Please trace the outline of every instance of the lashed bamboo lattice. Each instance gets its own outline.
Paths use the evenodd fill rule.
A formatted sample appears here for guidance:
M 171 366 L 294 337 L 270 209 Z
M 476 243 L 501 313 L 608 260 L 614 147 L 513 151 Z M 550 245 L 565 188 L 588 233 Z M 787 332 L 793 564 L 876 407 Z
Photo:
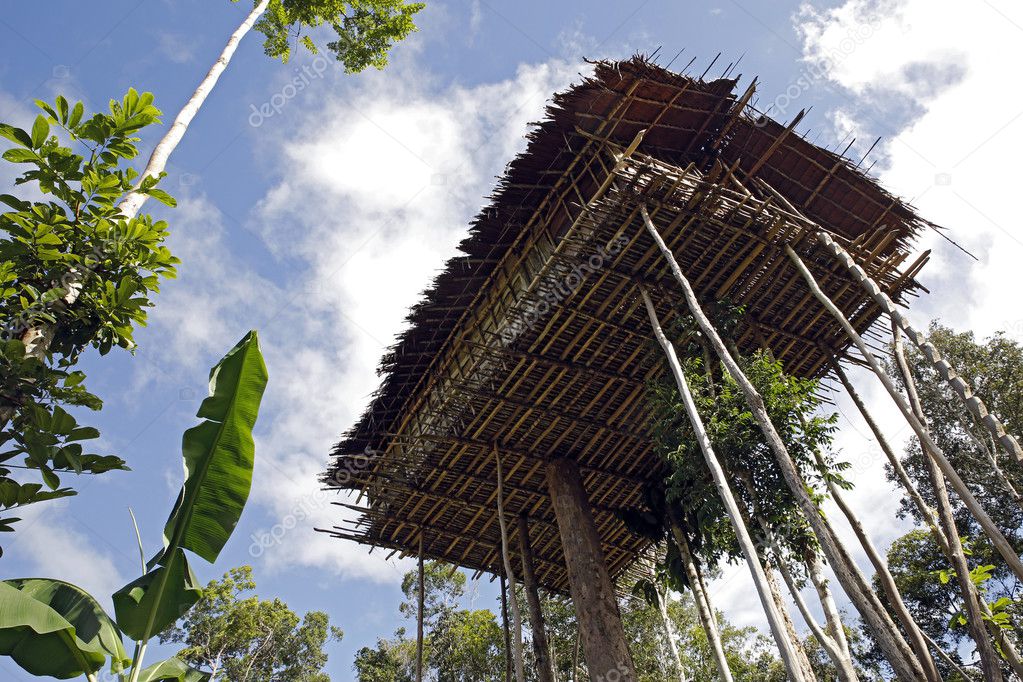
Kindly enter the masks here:
M 580 464 L 612 577 L 621 577 L 648 548 L 646 541 L 630 533 L 617 517 L 618 510 L 641 507 L 642 486 L 664 472 L 648 436 L 647 383 L 666 371 L 636 291 L 639 283 L 661 294 L 659 314 L 667 324 L 677 313 L 671 277 L 637 212 L 643 202 L 705 304 L 726 300 L 746 308 L 736 336 L 743 352 L 768 347 L 795 375 L 821 376 L 849 347 L 841 328 L 817 304 L 782 249 L 790 242 L 857 329 L 867 334 L 881 312 L 857 284 L 849 279 L 811 235 L 823 226 L 897 302 L 921 288 L 915 279 L 927 254 L 906 265 L 914 235 L 929 224 L 840 156 L 808 143 L 789 127 L 764 117 L 750 106 L 753 87 L 736 97 L 734 80 L 704 81 L 673 73 L 637 57 L 625 62 L 597 62 L 592 77 L 553 98 L 548 118 L 530 132 L 528 149 L 512 162 L 490 205 L 478 216 L 461 248 L 466 256 L 453 259 L 409 316 L 410 326 L 382 363 L 383 383 L 363 417 L 336 448 L 324 482 L 328 487 L 361 492 L 356 517 L 326 531 L 337 537 L 414 555 L 421 539 L 427 556 L 485 572 L 499 572 L 500 550 L 493 446 L 498 446 L 505 468 L 506 513 L 530 516 L 537 581 L 549 590 L 568 591 L 559 535 L 544 483 L 544 466 L 551 457 L 570 456 Z

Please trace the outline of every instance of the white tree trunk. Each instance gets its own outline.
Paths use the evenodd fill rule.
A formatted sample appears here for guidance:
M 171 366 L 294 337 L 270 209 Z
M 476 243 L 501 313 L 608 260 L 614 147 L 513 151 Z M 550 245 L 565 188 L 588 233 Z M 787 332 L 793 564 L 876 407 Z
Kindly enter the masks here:
M 647 229 L 667 261 L 674 276 L 683 290 L 687 306 L 728 372 L 739 386 L 778 464 L 786 483 L 816 535 L 841 584 L 872 631 L 896 675 L 907 682 L 918 682 L 923 676 L 921 667 L 864 576 L 819 511 L 781 438 L 771 422 L 762 398 L 731 355 L 700 305 L 692 288 L 671 251 L 664 242 L 650 218 L 645 206 L 641 205 L 640 212 Z
M 501 545 L 503 562 L 508 584 L 508 599 L 512 616 L 513 625 L 512 640 L 512 650 L 515 674 L 517 682 L 525 682 L 522 639 L 522 620 L 516 596 L 516 583 L 510 559 L 507 528 L 504 513 L 503 474 L 499 451 L 495 444 L 493 449 L 497 474 L 497 493 L 498 517 L 501 536 Z
M 140 176 L 135 188 L 139 187 L 145 178 L 157 176 L 165 170 L 169 157 L 180 142 L 189 126 L 229 63 L 240 41 L 267 8 L 270 0 L 262 0 L 250 13 L 230 37 L 224 49 L 184 106 L 179 112 L 171 126 L 153 150 L 144 172 Z M 26 348 L 26 355 L 45 360 L 56 333 L 56 324 L 44 323 L 28 328 L 21 339 Z M 149 196 L 133 190 L 127 193 L 118 204 L 119 211 L 126 220 L 134 219 Z M 67 292 L 62 300 L 62 305 L 71 306 L 75 304 L 83 288 L 83 273 L 74 269 L 68 273 L 65 284 Z M 13 416 L 12 412 L 0 414 L 0 422 L 5 422 Z
M 139 178 L 138 186 L 146 177 L 156 177 L 165 170 L 170 156 L 182 139 L 190 124 L 226 69 L 240 42 L 267 8 L 270 0 L 261 0 L 232 34 L 220 55 L 188 100 L 178 113 L 171 126 L 153 150 L 145 170 Z M 126 219 L 135 218 L 148 196 L 134 191 L 127 194 L 117 206 Z
M 663 333 L 653 303 L 645 289 L 641 285 L 640 289 L 654 333 L 666 355 L 702 453 L 730 519 L 738 542 L 750 569 L 757 592 L 784 664 L 794 682 L 806 682 L 796 654 L 787 635 L 784 623 L 774 604 L 767 578 L 755 545 L 744 522 L 734 495 L 729 486 L 697 410 L 673 345 Z

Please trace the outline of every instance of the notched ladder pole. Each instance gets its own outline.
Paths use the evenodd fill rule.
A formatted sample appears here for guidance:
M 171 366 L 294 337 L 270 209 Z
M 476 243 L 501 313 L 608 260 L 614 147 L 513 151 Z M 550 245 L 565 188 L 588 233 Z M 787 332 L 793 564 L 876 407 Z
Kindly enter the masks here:
M 703 455 L 718 492 L 726 508 L 738 541 L 751 571 L 761 603 L 769 622 L 770 628 L 788 672 L 794 682 L 804 682 L 804 678 L 795 652 L 789 640 L 783 623 L 767 586 L 767 578 L 754 543 L 744 523 L 736 500 L 729 486 L 724 473 L 698 413 L 674 347 L 663 332 L 652 301 L 646 289 L 641 284 L 639 287 L 654 333 L 666 356 Z
M 823 230 L 819 230 L 815 236 L 828 252 L 838 260 L 861 285 L 874 301 L 906 334 L 963 402 L 971 414 L 982 423 L 996 441 L 1019 462 L 1023 463 L 1023 449 L 1013 435 L 1006 432 L 1004 425 L 996 416 L 990 413 L 982 399 L 974 394 L 971 387 L 941 355 L 934 345 L 922 334 L 914 328 L 891 299 L 842 246 Z
M 848 336 L 854 343 L 874 373 L 880 380 L 919 439 L 970 511 L 977 520 L 1016 576 L 1023 580 L 1023 564 L 1011 545 L 980 504 L 917 417 L 906 400 L 883 369 L 860 335 L 853 327 L 844 314 L 823 291 L 802 260 L 790 246 L 786 245 L 786 252 L 808 285 L 812 293 L 841 325 Z

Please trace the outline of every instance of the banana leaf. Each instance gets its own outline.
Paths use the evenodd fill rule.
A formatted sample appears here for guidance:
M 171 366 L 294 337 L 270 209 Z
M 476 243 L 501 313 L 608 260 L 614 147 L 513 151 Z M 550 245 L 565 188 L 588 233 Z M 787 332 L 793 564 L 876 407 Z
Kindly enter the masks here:
M 207 682 L 211 675 L 191 667 L 179 658 L 174 657 L 149 666 L 141 671 L 138 678 L 138 682 Z
M 11 656 L 16 663 L 32 675 L 67 679 L 97 672 L 110 657 L 112 671 L 118 672 L 131 663 L 123 647 L 118 628 L 95 600 L 80 588 L 62 581 L 45 579 L 18 579 L 0 582 L 0 655 Z

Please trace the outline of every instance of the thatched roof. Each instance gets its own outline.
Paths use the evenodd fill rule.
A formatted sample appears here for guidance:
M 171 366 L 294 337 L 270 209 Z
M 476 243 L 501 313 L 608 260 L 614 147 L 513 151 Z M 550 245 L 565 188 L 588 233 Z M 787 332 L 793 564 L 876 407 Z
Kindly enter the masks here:
M 819 376 L 849 348 L 843 332 L 813 299 L 781 249 L 791 243 L 858 329 L 867 331 L 880 312 L 806 235 L 820 226 L 834 234 L 896 301 L 919 287 L 914 278 L 927 256 L 905 266 L 915 234 L 929 224 L 841 156 L 809 143 L 787 126 L 760 115 L 749 104 L 752 88 L 736 94 L 734 79 L 705 81 L 674 73 L 638 57 L 626 62 L 596 62 L 592 76 L 554 97 L 545 120 L 531 129 L 527 150 L 512 161 L 487 207 L 475 219 L 460 249 L 408 316 L 409 326 L 381 363 L 382 384 L 362 418 L 335 448 L 325 482 L 328 487 L 361 491 L 358 519 L 327 531 L 339 537 L 415 555 L 422 537 L 425 555 L 482 571 L 499 571 L 494 446 L 503 457 L 508 514 L 528 513 L 540 584 L 561 592 L 568 587 L 556 524 L 546 492 L 543 464 L 553 457 L 570 456 L 580 463 L 612 575 L 620 577 L 648 545 L 624 527 L 615 511 L 641 506 L 642 485 L 663 475 L 663 465 L 649 443 L 646 384 L 665 370 L 635 290 L 640 282 L 658 291 L 663 318 L 678 314 L 678 290 L 636 212 L 643 202 L 703 301 L 712 306 L 723 299 L 745 307 L 736 337 L 743 352 L 767 347 L 796 375 Z

